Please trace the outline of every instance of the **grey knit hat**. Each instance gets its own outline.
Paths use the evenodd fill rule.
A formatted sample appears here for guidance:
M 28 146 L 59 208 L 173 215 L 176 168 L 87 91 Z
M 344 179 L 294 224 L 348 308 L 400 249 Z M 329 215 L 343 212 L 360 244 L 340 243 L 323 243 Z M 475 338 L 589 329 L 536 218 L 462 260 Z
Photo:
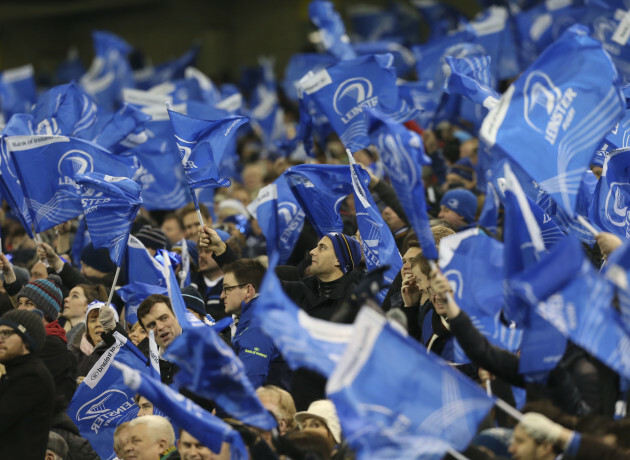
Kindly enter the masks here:
M 40 351 L 44 344 L 46 337 L 46 333 L 40 316 L 30 311 L 24 310 L 10 310 L 0 317 L 0 325 L 5 325 L 14 329 L 22 339 L 25 344 L 31 351 L 36 352 Z

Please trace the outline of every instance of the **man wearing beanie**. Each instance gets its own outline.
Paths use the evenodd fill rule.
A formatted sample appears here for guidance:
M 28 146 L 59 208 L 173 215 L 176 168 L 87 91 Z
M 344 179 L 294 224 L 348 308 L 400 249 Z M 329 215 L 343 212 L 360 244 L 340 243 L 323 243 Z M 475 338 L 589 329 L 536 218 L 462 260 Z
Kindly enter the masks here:
M 14 310 L 6 313 L 0 317 L 0 361 L 5 367 L 6 372 L 0 379 L 0 459 L 40 460 L 45 457 L 54 405 L 54 385 L 52 376 L 38 356 L 38 352 L 42 349 L 46 336 L 41 317 L 32 311 Z
M 144 225 L 135 236 L 137 239 L 141 241 L 149 253 L 154 257 L 158 249 L 167 249 L 168 243 L 168 239 L 162 230 L 154 228 L 149 225 Z
M 440 204 L 441 208 L 438 217 L 448 222 L 454 229 L 457 232 L 470 228 L 474 226 L 477 209 L 477 199 L 473 193 L 464 189 L 453 189 L 445 193 L 442 198 Z

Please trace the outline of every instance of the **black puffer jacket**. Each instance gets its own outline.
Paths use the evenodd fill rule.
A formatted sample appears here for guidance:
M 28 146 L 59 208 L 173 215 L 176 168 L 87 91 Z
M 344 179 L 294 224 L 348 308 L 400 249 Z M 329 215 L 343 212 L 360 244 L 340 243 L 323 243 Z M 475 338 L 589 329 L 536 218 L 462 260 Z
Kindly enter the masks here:
M 69 417 L 65 412 L 60 412 L 53 418 L 50 430 L 61 436 L 67 443 L 69 450 L 67 455 L 63 460 L 100 460 L 100 458 L 86 439 L 80 436 L 79 430 Z

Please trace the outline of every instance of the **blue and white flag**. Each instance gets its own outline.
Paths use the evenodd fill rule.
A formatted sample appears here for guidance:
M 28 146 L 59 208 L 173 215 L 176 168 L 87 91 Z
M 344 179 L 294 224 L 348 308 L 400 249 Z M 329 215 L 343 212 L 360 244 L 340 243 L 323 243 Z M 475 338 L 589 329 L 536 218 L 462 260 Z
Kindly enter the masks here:
M 475 327 L 493 344 L 513 352 L 518 351 L 523 333 L 520 329 L 509 328 L 500 322 L 501 309 L 503 305 L 503 280 L 496 275 L 503 271 L 504 248 L 502 243 L 484 234 L 481 230 L 474 228 L 443 238 L 440 243 L 440 267 L 452 287 L 454 300 L 467 313 Z M 456 362 L 464 362 L 462 355 L 457 354 L 463 352 L 456 344 Z
M 498 220 L 501 203 L 498 192 L 496 191 L 492 182 L 487 182 L 484 202 L 477 224 L 487 230 L 496 235 L 498 228 Z
M 389 227 L 384 220 L 365 183 L 365 177 L 369 175 L 355 161 L 350 151 L 347 152 L 351 170 L 351 175 L 358 228 L 361 238 L 361 246 L 368 272 L 383 266 L 389 266 L 383 274 L 383 287 L 376 296 L 379 306 L 383 302 L 394 279 L 402 268 L 402 259 L 397 247 L 395 239 Z
M 363 308 L 356 320 L 354 333 L 340 362 L 327 383 L 326 392 L 335 405 L 344 436 L 360 460 L 378 458 L 404 458 L 441 459 L 449 449 L 464 450 L 475 435 L 479 424 L 495 403 L 480 387 L 406 335 L 393 328 L 382 315 L 371 309 Z M 401 391 L 383 391 L 388 388 L 397 388 Z
M 343 224 L 339 212 L 342 202 L 349 194 L 353 193 L 352 182 L 349 167 L 337 165 L 303 164 L 289 168 L 284 174 L 291 190 L 306 216 L 315 229 L 321 239 L 328 232 L 343 232 Z M 369 176 L 365 172 L 363 179 L 366 185 L 369 181 Z
M 565 336 L 624 377 L 630 377 L 630 338 L 624 328 L 620 313 L 612 306 L 613 288 L 594 268 L 584 255 L 581 245 L 575 237 L 569 235 L 558 244 L 536 264 L 509 280 L 512 289 L 519 294 L 544 318 Z
M 306 53 L 298 53 L 291 56 L 285 69 L 284 78 L 282 85 L 285 95 L 294 102 L 298 102 L 298 84 L 299 80 L 311 71 L 315 73 L 330 66 L 335 64 L 338 60 L 334 57 L 328 54 Z
M 480 135 L 485 142 L 494 149 L 501 151 L 515 161 L 570 215 L 574 213 L 579 186 L 595 152 L 603 137 L 615 124 L 625 111 L 625 99 L 621 93 L 619 77 L 608 55 L 603 49 L 600 43 L 587 36 L 583 27 L 574 26 L 565 32 L 560 39 L 546 49 L 537 60 L 503 95 L 499 103 L 484 120 Z M 579 54 L 580 60 L 574 59 Z M 595 67 L 599 72 L 592 72 Z
M 416 133 L 410 130 L 374 109 L 368 108 L 364 110 L 368 121 L 368 132 L 373 144 L 377 146 L 388 176 L 390 177 L 392 185 L 418 239 L 424 254 L 429 260 L 436 260 L 438 256 L 427 213 L 424 188 L 422 180 L 422 166 L 429 165 L 431 161 L 425 153 L 422 138 Z
M 34 70 L 32 65 L 29 64 L 24 66 L 5 70 L 0 73 L 0 109 L 5 122 L 15 114 L 20 113 L 30 113 L 31 109 L 37 98 L 37 90 L 34 75 Z
M 353 329 L 352 325 L 335 323 L 313 318 L 297 307 L 293 302 L 284 292 L 281 284 L 276 275 L 274 270 L 268 269 L 260 289 L 260 295 L 256 303 L 256 307 L 253 311 L 265 333 L 269 336 L 289 366 L 293 370 L 304 368 L 314 371 L 328 378 L 339 361 L 350 339 Z
M 151 256 L 141 241 L 130 234 L 127 246 L 127 280 L 130 284 L 136 282 L 147 284 L 155 286 L 160 286 L 166 288 L 167 284 L 163 272 L 163 267 L 155 258 Z
M 76 217 L 83 212 L 78 186 L 73 175 L 93 172 L 98 172 L 118 177 L 133 177 L 137 169 L 135 158 L 115 156 L 97 145 L 80 139 L 61 136 L 15 136 L 6 139 L 8 148 L 12 155 L 35 230 L 41 232 Z
M 248 207 L 249 212 L 255 217 L 265 237 L 270 262 L 275 254 L 278 264 L 285 264 L 293 251 L 304 226 L 305 214 L 289 187 L 286 178 L 283 174 L 273 183 L 266 186 L 260 190 L 256 199 Z
M 444 83 L 444 91 L 449 94 L 457 94 L 465 97 L 474 103 L 479 104 L 488 109 L 493 108 L 498 102 L 500 97 L 499 93 L 492 89 L 491 83 L 490 66 L 491 56 L 474 56 L 458 59 L 451 56 L 446 56 L 445 60 L 450 70 Z
M 188 185 L 192 188 L 217 187 L 227 187 L 231 184 L 228 178 L 220 177 L 219 167 L 225 150 L 229 142 L 236 134 L 239 127 L 249 121 L 246 117 L 236 116 L 231 116 L 220 120 L 212 121 L 197 119 L 169 110 L 169 116 L 174 133 Z
M 148 137 L 145 131 L 145 126 L 152 118 L 137 107 L 127 104 L 123 104 L 123 106 L 114 113 L 100 113 L 95 122 L 83 135 L 77 136 L 86 139 L 100 145 L 115 154 L 123 153 L 140 144 L 145 143 Z
M 125 385 L 121 374 L 115 369 L 110 368 L 114 359 L 146 375 L 155 376 L 155 371 L 148 365 L 148 361 L 136 347 L 125 337 L 118 332 L 114 332 L 116 341 L 99 359 L 85 377 L 84 381 L 78 387 L 66 412 L 80 431 L 81 436 L 88 440 L 93 448 L 102 459 L 109 460 L 117 458 L 113 448 L 113 437 L 116 427 L 137 417 L 139 408 L 134 401 L 135 391 Z
M 278 425 L 272 415 L 265 409 L 255 394 L 255 390 L 247 377 L 242 363 L 228 344 L 210 327 L 194 327 L 185 329 L 167 348 L 164 358 L 180 367 L 174 378 L 174 383 L 180 388 L 184 387 L 196 394 L 214 401 L 227 413 L 246 424 L 269 430 Z
M 81 204 L 93 245 L 97 248 L 104 247 L 108 248 L 111 260 L 120 268 L 124 255 L 130 229 L 142 203 L 140 196 L 141 188 L 137 183 L 130 179 L 122 177 L 115 177 L 94 172 L 83 174 L 75 174 L 75 180 L 80 187 Z
M 74 239 L 72 245 L 71 253 L 72 255 L 72 261 L 76 267 L 81 267 L 81 263 L 80 256 L 83 250 L 90 242 L 90 237 L 89 233 L 87 229 L 86 221 L 84 216 L 78 216 L 78 224 Z
M 623 325 L 627 334 L 630 334 L 630 241 L 626 240 L 621 247 L 614 250 L 609 256 L 607 262 L 603 268 L 603 272 L 605 276 L 615 287 L 617 297 Z
M 121 38 L 111 33 L 100 31 L 94 31 L 92 35 L 95 53 L 95 57 L 86 74 L 81 77 L 79 84 L 90 94 L 95 98 L 100 106 L 109 111 L 115 110 L 122 97 L 122 88 L 131 88 L 135 86 L 133 75 L 127 56 L 132 50 L 131 46 Z
M 355 58 L 356 54 L 350 44 L 350 39 L 346 33 L 344 24 L 339 14 L 335 11 L 333 3 L 329 1 L 319 0 L 313 0 L 309 5 L 308 10 L 310 19 L 319 29 L 320 38 L 323 45 L 324 49 L 339 59 L 346 60 Z
M 159 64 L 154 67 L 147 68 L 134 72 L 134 78 L 136 82 L 136 86 L 140 89 L 147 89 L 159 84 L 182 78 L 185 76 L 185 72 L 188 67 L 194 65 L 197 59 L 201 46 L 198 44 L 193 44 L 193 46 L 183 54 L 176 58 Z
M 398 18 L 396 12 L 393 8 L 384 9 L 379 7 L 360 4 L 348 8 L 347 12 L 352 26 L 353 36 L 358 38 L 362 42 L 372 43 L 378 41 L 393 43 L 397 43 L 401 41 Z
M 411 50 L 397 42 L 389 41 L 377 41 L 373 42 L 359 43 L 352 45 L 359 56 L 383 54 L 389 53 L 394 57 L 394 61 L 393 65 L 396 70 L 397 77 L 405 77 L 414 70 L 415 62 L 415 57 Z
M 628 213 L 630 205 L 630 148 L 622 148 L 606 154 L 602 174 L 595 188 L 589 214 L 589 221 L 603 230 L 614 234 L 623 239 L 630 239 L 630 218 Z
M 9 206 L 23 227 L 30 238 L 34 239 L 31 216 L 27 204 L 26 198 L 22 189 L 12 155 L 10 155 L 5 136 L 0 136 L 0 196 L 7 201 Z
M 129 388 L 145 397 L 167 417 L 178 428 L 183 429 L 216 454 L 220 454 L 223 442 L 230 443 L 230 458 L 236 460 L 245 460 L 250 457 L 239 433 L 221 419 L 210 413 L 191 400 L 162 383 L 156 378 L 146 375 L 118 361 L 114 361 L 113 365 L 122 373 L 124 382 Z
M 319 110 L 324 113 L 339 136 L 344 145 L 353 152 L 366 147 L 370 142 L 367 132 L 367 123 L 361 112 L 364 107 L 375 107 L 398 122 L 406 121 L 416 116 L 418 112 L 399 97 L 392 54 L 366 56 L 346 61 L 342 61 L 335 65 L 304 77 L 299 84 L 304 98 L 315 102 Z
M 153 294 L 167 295 L 167 290 L 165 286 L 157 286 L 136 281 L 134 281 L 120 288 L 116 291 L 125 303 L 125 317 L 126 321 L 129 325 L 133 325 L 138 322 L 137 315 L 137 311 L 140 304 L 143 301 L 149 296 Z

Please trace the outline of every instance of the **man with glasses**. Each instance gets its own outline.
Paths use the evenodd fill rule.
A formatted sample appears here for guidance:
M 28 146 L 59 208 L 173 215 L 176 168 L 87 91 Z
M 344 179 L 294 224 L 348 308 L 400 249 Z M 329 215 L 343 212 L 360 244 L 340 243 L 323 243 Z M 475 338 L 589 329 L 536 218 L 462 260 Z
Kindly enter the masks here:
M 290 385 L 290 372 L 286 363 L 271 340 L 262 330 L 258 321 L 253 315 L 259 288 L 266 271 L 265 267 L 255 259 L 240 259 L 229 264 L 224 267 L 223 289 L 221 297 L 225 305 L 225 313 L 233 316 L 235 320 L 232 330 L 232 345 L 244 365 L 246 373 L 255 388 L 268 384 L 288 389 Z
M 55 396 L 55 389 L 52 376 L 37 354 L 42 348 L 47 335 L 40 316 L 32 312 L 24 310 L 11 310 L 0 317 L 0 361 L 4 366 L 5 371 L 0 378 L 0 458 L 9 459 L 41 460 L 45 457 L 50 425 L 52 421 Z

